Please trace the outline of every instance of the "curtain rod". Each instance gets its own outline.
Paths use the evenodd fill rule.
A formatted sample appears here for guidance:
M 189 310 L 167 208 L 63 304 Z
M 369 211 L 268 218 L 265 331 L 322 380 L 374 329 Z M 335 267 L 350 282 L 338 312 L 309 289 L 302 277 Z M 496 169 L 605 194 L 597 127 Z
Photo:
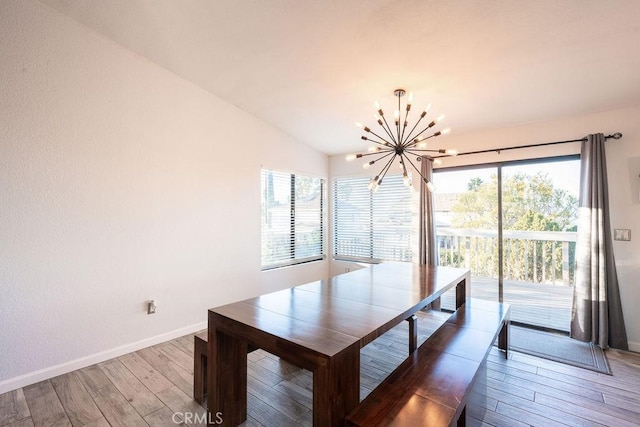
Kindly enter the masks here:
M 585 138 L 570 140 L 549 142 L 545 143 L 532 144 L 520 146 L 516 146 L 481 150 L 469 152 L 458 153 L 457 156 L 469 155 L 474 154 L 480 154 L 493 152 L 497 152 L 498 154 L 502 151 L 517 149 L 529 148 L 536 147 L 553 145 L 569 143 L 578 142 L 583 142 L 587 140 L 586 136 Z M 616 131 L 616 133 L 605 136 L 605 139 L 609 139 L 612 138 L 616 140 L 622 138 L 622 133 Z M 433 158 L 442 157 L 450 157 L 448 156 L 438 156 Z

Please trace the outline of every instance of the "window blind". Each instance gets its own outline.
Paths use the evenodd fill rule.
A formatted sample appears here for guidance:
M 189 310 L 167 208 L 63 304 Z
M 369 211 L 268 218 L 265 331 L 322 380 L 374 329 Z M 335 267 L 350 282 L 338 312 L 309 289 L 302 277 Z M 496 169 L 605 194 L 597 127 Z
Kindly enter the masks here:
M 324 179 L 266 170 L 261 171 L 262 188 L 261 219 L 261 239 L 262 243 L 261 262 L 263 270 L 315 260 L 324 258 L 323 236 L 324 204 L 323 200 L 324 188 Z
M 382 186 L 374 193 L 367 189 L 370 178 L 336 178 L 333 183 L 334 187 L 334 258 L 346 260 L 367 261 L 378 261 L 385 260 L 412 261 L 412 242 L 414 238 L 412 230 L 413 212 L 413 193 L 410 188 L 405 186 L 401 175 L 387 175 Z

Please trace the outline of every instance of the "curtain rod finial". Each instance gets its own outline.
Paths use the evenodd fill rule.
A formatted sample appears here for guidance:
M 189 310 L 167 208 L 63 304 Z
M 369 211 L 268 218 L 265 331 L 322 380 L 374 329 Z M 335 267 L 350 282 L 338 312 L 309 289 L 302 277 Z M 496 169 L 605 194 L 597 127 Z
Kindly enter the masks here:
M 617 132 L 613 134 L 612 137 L 613 138 L 617 140 L 622 138 L 622 133 L 618 132 Z

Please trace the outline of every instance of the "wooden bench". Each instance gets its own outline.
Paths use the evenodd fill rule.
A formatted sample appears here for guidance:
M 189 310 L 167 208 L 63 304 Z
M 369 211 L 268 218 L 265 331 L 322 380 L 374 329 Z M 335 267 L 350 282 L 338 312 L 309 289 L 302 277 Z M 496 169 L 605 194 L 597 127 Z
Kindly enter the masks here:
M 509 305 L 467 298 L 465 303 L 435 332 L 354 409 L 346 418 L 346 425 L 357 426 L 419 425 L 432 426 L 464 426 L 466 421 L 466 403 L 476 380 L 486 374 L 486 360 L 493 344 L 498 339 L 500 348 L 507 354 L 508 343 Z
M 201 404 L 204 402 L 204 397 L 207 392 L 207 370 L 208 338 L 208 331 L 207 330 L 197 333 L 194 337 L 194 371 L 193 392 L 194 400 Z M 248 352 L 255 351 L 257 348 L 249 345 Z

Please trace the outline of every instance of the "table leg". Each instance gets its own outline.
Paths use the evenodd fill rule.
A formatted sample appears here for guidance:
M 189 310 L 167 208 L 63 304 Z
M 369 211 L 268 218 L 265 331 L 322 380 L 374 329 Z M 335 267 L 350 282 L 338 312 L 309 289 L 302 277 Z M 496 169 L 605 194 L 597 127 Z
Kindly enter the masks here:
M 504 350 L 505 358 L 506 359 L 508 359 L 508 332 L 510 321 L 506 320 L 499 334 L 499 343 L 498 347 L 502 350 Z
M 207 369 L 208 377 L 208 401 L 209 423 L 236 426 L 246 421 L 247 407 L 247 343 L 216 330 L 215 318 L 210 312 L 208 327 L 208 347 Z
M 314 427 L 325 426 L 342 426 L 346 415 L 359 403 L 360 381 L 360 350 L 358 345 L 354 345 L 337 355 L 329 359 L 326 364 L 320 366 L 313 371 L 313 423 Z
M 465 302 L 466 300 L 466 279 L 464 279 L 456 285 L 456 309 L 460 308 Z

